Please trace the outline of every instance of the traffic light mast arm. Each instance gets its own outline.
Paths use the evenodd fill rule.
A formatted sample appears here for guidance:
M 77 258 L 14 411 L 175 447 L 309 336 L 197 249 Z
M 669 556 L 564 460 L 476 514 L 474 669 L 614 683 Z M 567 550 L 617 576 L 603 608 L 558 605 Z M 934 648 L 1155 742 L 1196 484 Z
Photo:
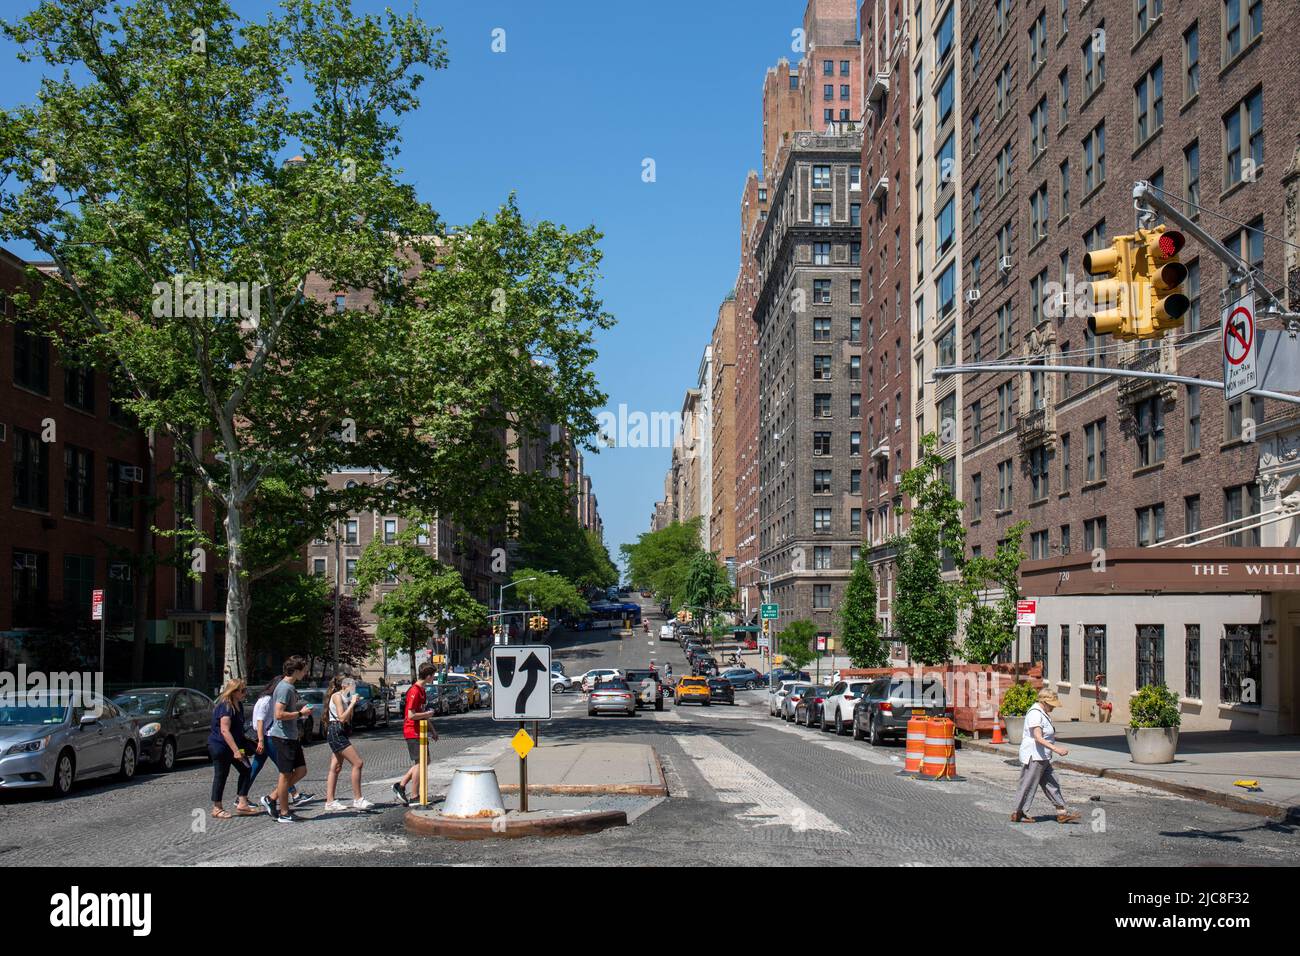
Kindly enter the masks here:
M 1147 181 L 1137 181 L 1133 188 L 1133 198 L 1140 213 L 1144 206 L 1159 213 L 1206 248 L 1229 267 L 1231 274 L 1237 274 L 1250 283 L 1253 289 L 1268 300 L 1276 304 L 1282 313 L 1281 317 L 1293 323 L 1300 319 L 1300 314 L 1286 312 L 1283 304 L 1263 280 L 1259 273 L 1253 266 L 1216 239 L 1178 209 L 1164 200 L 1160 192 Z

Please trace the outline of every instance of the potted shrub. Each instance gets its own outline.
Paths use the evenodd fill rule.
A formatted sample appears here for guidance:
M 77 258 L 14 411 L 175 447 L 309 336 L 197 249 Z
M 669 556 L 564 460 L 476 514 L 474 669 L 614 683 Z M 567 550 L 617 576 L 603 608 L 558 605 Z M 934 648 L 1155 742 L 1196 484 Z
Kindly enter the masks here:
M 1154 764 L 1171 763 L 1175 759 L 1181 715 L 1177 696 L 1164 684 L 1143 686 L 1132 700 L 1130 707 L 1131 718 L 1126 733 L 1132 761 L 1139 764 Z
M 1000 708 L 1000 714 L 1005 718 L 1008 741 L 1018 746 L 1023 736 L 1025 715 L 1037 700 L 1037 690 L 1028 682 L 1019 682 L 1014 684 L 1004 693 Z

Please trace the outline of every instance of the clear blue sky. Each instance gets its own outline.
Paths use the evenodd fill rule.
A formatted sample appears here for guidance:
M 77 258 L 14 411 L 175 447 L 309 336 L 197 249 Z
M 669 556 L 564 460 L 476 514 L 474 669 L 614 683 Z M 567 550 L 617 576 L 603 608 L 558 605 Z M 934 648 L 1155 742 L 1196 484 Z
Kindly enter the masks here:
M 694 385 L 700 355 L 710 336 L 718 304 L 734 283 L 738 262 L 738 207 L 745 174 L 760 164 L 762 79 L 767 66 L 790 54 L 791 31 L 801 24 L 803 0 L 768 2 L 657 0 L 653 2 L 480 0 L 420 3 L 421 16 L 443 27 L 451 65 L 423 85 L 421 110 L 404 120 L 402 165 L 419 192 L 451 224 L 491 211 L 513 189 L 526 215 L 581 227 L 594 223 L 605 235 L 601 294 L 618 327 L 601 335 L 596 370 L 612 410 L 621 404 L 645 412 L 679 410 L 685 387 Z M 607 448 L 587 457 L 611 552 L 647 529 L 653 503 L 660 495 L 670 450 Z M 32 99 L 39 80 L 39 64 L 19 65 L 8 48 L 0 51 L 0 103 L 7 107 Z M 412 0 L 353 0 L 354 10 L 412 9 Z M 232 0 L 235 10 L 256 20 L 274 6 L 269 0 Z M 12 18 L 36 5 L 36 0 L 5 0 L 3 16 Z M 491 52 L 492 30 L 505 29 L 506 53 Z M 642 182 L 642 159 L 655 159 L 657 182 Z

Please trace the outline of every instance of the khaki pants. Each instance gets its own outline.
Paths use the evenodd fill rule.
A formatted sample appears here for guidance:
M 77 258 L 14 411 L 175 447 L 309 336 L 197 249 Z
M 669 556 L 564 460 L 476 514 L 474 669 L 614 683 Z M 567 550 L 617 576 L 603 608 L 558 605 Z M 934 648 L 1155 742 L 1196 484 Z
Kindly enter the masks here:
M 1015 810 L 1023 813 L 1031 801 L 1036 789 L 1041 788 L 1044 794 L 1054 807 L 1062 811 L 1066 806 L 1060 787 L 1049 760 L 1032 760 L 1022 767 Z

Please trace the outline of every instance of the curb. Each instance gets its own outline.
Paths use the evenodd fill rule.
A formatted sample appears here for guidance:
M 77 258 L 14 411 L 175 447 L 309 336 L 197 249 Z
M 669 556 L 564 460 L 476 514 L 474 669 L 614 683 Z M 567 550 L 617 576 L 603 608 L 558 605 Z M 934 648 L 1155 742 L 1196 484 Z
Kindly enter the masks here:
M 609 828 L 628 825 L 626 811 L 606 811 L 575 813 L 562 816 L 523 820 L 509 817 L 493 819 L 462 819 L 438 818 L 417 815 L 415 811 L 408 811 L 404 817 L 405 828 L 416 835 L 461 840 L 502 838 L 575 836 L 598 832 Z M 505 820 L 503 828 L 498 820 Z
M 1129 771 L 1081 764 L 1068 760 L 1053 760 L 1053 766 L 1090 776 L 1121 781 L 1156 789 L 1231 810 L 1269 818 L 1277 822 L 1286 822 L 1294 818 L 1300 819 L 1300 808 L 1261 800 L 1253 800 L 1200 787 L 1168 781 Z M 1008 745 L 995 745 L 974 741 L 966 741 L 966 747 L 974 751 L 1004 756 L 1016 756 L 1016 750 Z
M 668 796 L 667 784 L 622 784 L 600 785 L 535 785 L 530 783 L 528 789 L 530 794 L 582 796 L 609 795 L 664 797 Z M 502 784 L 498 787 L 502 794 L 516 794 L 520 791 L 518 784 Z M 662 769 L 659 774 L 662 780 Z

